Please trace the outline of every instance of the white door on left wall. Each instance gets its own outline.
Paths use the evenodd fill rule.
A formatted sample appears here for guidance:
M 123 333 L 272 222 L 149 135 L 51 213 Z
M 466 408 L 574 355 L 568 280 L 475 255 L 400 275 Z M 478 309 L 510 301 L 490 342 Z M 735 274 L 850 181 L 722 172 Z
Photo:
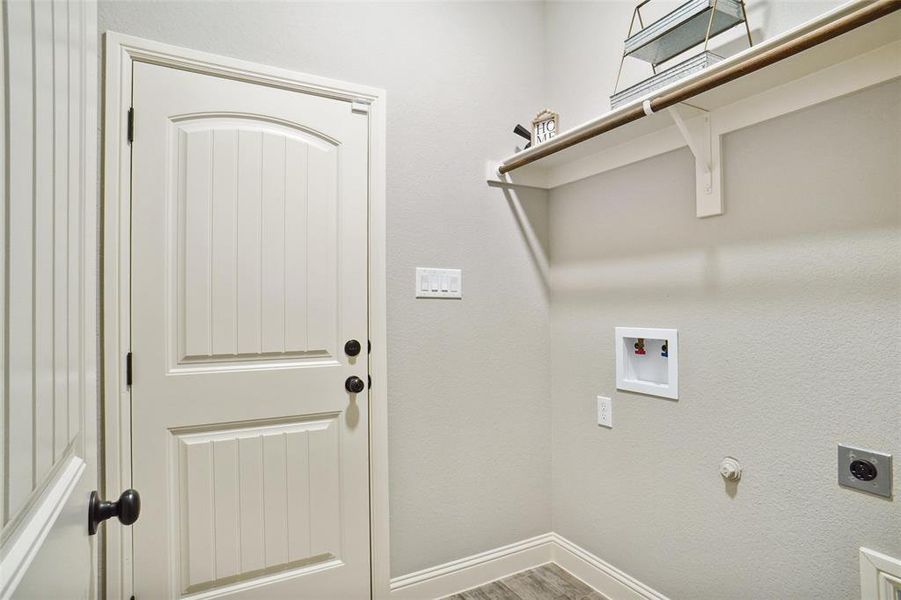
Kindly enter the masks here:
M 97 488 L 97 217 L 97 68 L 96 3 L 79 0 L 2 1 L 3 92 L 0 99 L 3 108 L 0 183 L 5 192 L 5 210 L 0 212 L 0 267 L 2 274 L 0 350 L 2 369 L 2 410 L 0 478 L 2 485 L 0 520 L 0 598 L 93 598 L 98 596 L 98 536 L 88 536 L 87 515 L 90 492 Z

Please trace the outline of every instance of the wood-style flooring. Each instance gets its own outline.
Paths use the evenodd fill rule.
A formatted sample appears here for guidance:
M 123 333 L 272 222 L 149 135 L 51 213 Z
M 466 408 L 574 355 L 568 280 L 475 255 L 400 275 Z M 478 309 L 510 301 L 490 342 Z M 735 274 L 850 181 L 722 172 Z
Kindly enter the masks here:
M 510 576 L 446 598 L 443 600 L 605 600 L 605 598 L 586 584 L 552 562 L 539 567 Z

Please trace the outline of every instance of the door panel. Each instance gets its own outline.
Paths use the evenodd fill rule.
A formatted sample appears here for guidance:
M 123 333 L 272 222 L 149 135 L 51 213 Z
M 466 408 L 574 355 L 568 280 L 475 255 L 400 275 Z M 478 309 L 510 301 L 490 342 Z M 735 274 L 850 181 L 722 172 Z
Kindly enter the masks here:
M 171 337 L 178 342 L 176 368 L 227 362 L 249 368 L 248 361 L 259 361 L 260 367 L 291 358 L 334 355 L 337 336 L 337 173 L 338 147 L 332 142 L 319 139 L 298 130 L 253 119 L 213 118 L 194 118 L 174 124 L 172 172 L 176 173 L 177 222 L 169 225 L 176 231 L 177 265 L 173 268 L 177 331 Z M 317 259 L 308 265 L 307 252 L 314 253 Z M 316 200 L 308 204 L 308 194 Z
M 181 510 L 179 527 L 182 531 L 183 577 L 189 592 L 210 587 L 217 581 L 324 562 L 340 555 L 341 521 L 335 498 L 340 497 L 339 414 L 332 414 L 286 422 L 266 422 L 234 428 L 223 425 L 211 430 L 186 429 L 174 432 L 172 455 L 179 463 L 172 467 L 179 477 L 178 492 Z
M 133 486 L 142 493 L 143 513 L 133 532 L 136 597 L 255 597 L 364 598 L 369 596 L 368 394 L 349 394 L 343 387 L 347 376 L 367 377 L 368 356 L 345 357 L 343 341 L 367 337 L 367 209 L 368 115 L 353 112 L 348 102 L 137 62 L 134 68 L 135 140 L 132 149 L 132 350 L 135 356 L 132 395 Z
M 0 528 L 0 598 L 84 598 L 96 594 L 97 544 L 87 531 L 87 501 L 97 482 L 96 316 L 97 312 L 96 175 L 96 3 L 58 0 L 1 3 L 0 40 L 4 54 L 0 67 L 3 82 L 0 157 L 0 187 L 6 190 L 5 209 L 0 213 L 0 332 L 0 389 L 4 390 L 0 412 Z

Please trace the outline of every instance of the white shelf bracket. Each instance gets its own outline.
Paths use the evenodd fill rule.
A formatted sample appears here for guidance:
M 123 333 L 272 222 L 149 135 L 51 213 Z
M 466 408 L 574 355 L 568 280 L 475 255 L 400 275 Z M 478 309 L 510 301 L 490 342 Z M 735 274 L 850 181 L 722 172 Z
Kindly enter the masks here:
M 696 107 L 691 107 L 697 110 L 702 110 L 703 114 L 685 121 L 677 105 L 667 109 L 667 110 L 695 158 L 696 170 L 696 214 L 698 218 L 720 215 L 724 212 L 723 204 L 721 156 L 721 135 L 713 127 L 712 114 Z
M 498 161 L 488 160 L 485 167 L 485 177 L 489 186 L 506 188 L 517 187 L 530 187 L 542 189 L 550 189 L 545 176 L 543 169 L 538 168 L 534 168 L 518 170 L 505 174 L 500 174 L 498 168 L 500 163 Z

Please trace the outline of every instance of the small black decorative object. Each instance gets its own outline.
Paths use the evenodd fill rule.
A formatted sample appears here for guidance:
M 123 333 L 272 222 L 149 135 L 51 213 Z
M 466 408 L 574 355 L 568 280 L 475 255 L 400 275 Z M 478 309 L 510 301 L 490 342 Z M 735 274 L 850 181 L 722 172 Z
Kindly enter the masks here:
M 123 492 L 116 502 L 103 501 L 96 490 L 91 493 L 88 510 L 88 523 L 89 535 L 96 534 L 97 526 L 102 522 L 114 516 L 124 525 L 131 525 L 136 522 L 140 514 L 141 501 L 139 493 L 133 489 L 128 489 Z
M 514 127 L 513 132 L 529 141 L 524 147 L 523 149 L 528 149 L 531 145 L 531 138 L 532 140 L 531 132 L 526 128 L 520 124 L 518 124 Z

